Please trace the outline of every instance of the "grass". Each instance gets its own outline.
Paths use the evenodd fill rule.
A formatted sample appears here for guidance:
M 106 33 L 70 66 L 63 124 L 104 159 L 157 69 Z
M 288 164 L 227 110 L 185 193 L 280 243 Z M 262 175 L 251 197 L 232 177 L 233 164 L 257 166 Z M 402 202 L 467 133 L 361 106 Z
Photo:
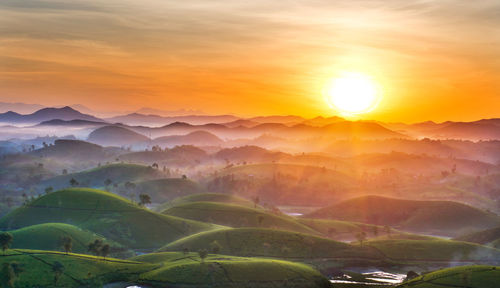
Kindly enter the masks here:
M 161 212 L 169 208 L 182 204 L 194 202 L 218 202 L 223 203 L 234 204 L 249 207 L 254 207 L 254 203 L 252 201 L 236 196 L 228 194 L 216 193 L 201 193 L 180 197 L 164 203 L 156 208 L 156 211 Z
M 169 244 L 158 250 L 158 252 L 173 251 L 182 251 L 187 248 L 190 251 L 197 251 L 201 249 L 206 249 L 210 250 L 215 240 L 220 246 L 220 254 L 249 257 L 268 257 L 288 259 L 337 258 L 348 258 L 381 259 L 381 254 L 375 249 L 368 247 L 358 247 L 348 244 L 307 234 L 277 230 L 258 228 L 236 228 L 198 233 L 176 241 Z
M 281 215 L 276 215 L 262 209 L 256 209 L 238 205 L 222 203 L 208 202 L 191 202 L 178 205 L 167 209 L 162 212 L 164 214 L 194 220 L 212 223 L 232 227 L 257 227 L 278 229 L 313 234 L 319 234 L 318 232 L 298 222 L 292 217 Z
M 219 228 L 218 226 L 156 213 L 141 207 L 121 197 L 111 193 L 99 190 L 87 188 L 70 188 L 45 195 L 29 204 L 16 209 L 0 219 L 0 229 L 11 230 L 33 225 L 45 223 L 65 223 L 74 225 L 83 229 L 87 229 L 132 249 L 144 249 L 148 250 L 159 248 L 167 243 L 198 232 Z
M 60 223 L 45 223 L 21 228 L 17 230 L 9 231 L 12 235 L 14 239 L 11 248 L 22 249 L 49 250 L 50 251 L 64 251 L 60 241 L 62 237 L 68 236 L 72 238 L 72 251 L 76 253 L 88 253 L 88 244 L 97 239 L 102 240 L 104 244 L 110 244 L 112 253 L 110 255 L 121 256 L 130 255 L 132 252 L 126 253 L 126 248 L 114 241 L 105 238 L 88 230 L 82 229 L 76 226 Z
M 464 231 L 490 228 L 499 225 L 500 219 L 497 215 L 460 203 L 448 201 L 426 201 L 406 200 L 382 197 L 378 196 L 364 196 L 352 199 L 324 208 L 304 216 L 308 218 L 335 219 L 346 221 L 351 221 L 382 225 L 388 225 L 405 231 L 420 232 L 439 235 L 452 236 Z
M 149 195 L 154 203 L 163 203 L 171 200 L 178 197 L 204 192 L 204 188 L 196 182 L 188 179 L 176 178 L 165 178 L 161 179 L 148 180 L 137 182 L 135 190 Z
M 500 278 L 500 267 L 496 266 L 491 266 L 480 265 L 476 266 L 467 266 L 448 268 L 429 273 L 416 278 L 397 286 L 399 288 L 404 288 L 408 287 L 417 288 L 442 288 L 446 287 L 469 288 L 494 288 L 498 287 L 498 281 Z
M 16 263 L 22 267 L 24 271 L 19 274 L 14 283 L 14 287 L 99 287 L 106 284 L 115 283 L 132 283 L 154 287 L 229 287 L 254 287 L 258 288 L 277 287 L 308 287 L 315 288 L 330 287 L 328 281 L 317 271 L 307 265 L 276 260 L 232 257 L 219 255 L 210 255 L 202 262 L 197 254 L 169 253 L 152 254 L 134 258 L 130 260 L 122 260 L 69 253 L 68 255 L 58 252 L 11 249 L 0 255 L 0 267 L 7 263 Z M 55 262 L 62 263 L 63 271 L 56 284 L 53 269 Z

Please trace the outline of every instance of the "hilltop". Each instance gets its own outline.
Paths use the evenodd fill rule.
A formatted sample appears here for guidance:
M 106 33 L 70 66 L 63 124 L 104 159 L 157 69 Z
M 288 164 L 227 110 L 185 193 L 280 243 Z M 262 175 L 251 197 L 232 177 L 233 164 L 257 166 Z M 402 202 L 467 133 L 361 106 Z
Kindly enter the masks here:
M 164 203 L 155 209 L 160 212 L 172 207 L 187 203 L 198 202 L 218 202 L 223 203 L 234 204 L 249 207 L 253 207 L 255 206 L 253 202 L 249 200 L 236 196 L 227 194 L 217 193 L 198 193 L 200 194 L 195 194 L 176 198 L 170 201 Z
M 143 135 L 123 127 L 117 126 L 105 126 L 96 129 L 90 133 L 87 140 L 93 143 L 105 146 L 125 146 L 145 143 L 149 143 L 150 139 Z

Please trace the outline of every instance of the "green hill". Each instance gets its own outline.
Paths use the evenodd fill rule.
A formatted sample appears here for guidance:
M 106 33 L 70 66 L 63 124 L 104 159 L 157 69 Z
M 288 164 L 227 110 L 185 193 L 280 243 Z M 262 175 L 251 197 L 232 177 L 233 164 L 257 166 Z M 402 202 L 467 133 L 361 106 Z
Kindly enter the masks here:
M 139 191 L 149 195 L 154 203 L 163 203 L 179 197 L 204 192 L 204 188 L 196 182 L 188 179 L 176 178 L 161 178 L 163 179 L 158 179 L 142 181 L 135 183 L 136 185 L 135 191 Z
M 11 246 L 12 248 L 23 249 L 62 251 L 63 250 L 60 241 L 62 237 L 67 236 L 72 237 L 72 251 L 76 253 L 88 253 L 88 244 L 98 239 L 111 246 L 112 254 L 118 253 L 122 255 L 126 250 L 123 246 L 113 241 L 105 239 L 105 238 L 88 230 L 84 230 L 78 227 L 72 225 L 60 223 L 47 223 L 30 226 L 8 232 L 12 234 L 14 240 Z
M 201 249 L 211 249 L 215 240 L 220 246 L 220 253 L 222 254 L 249 257 L 270 257 L 288 259 L 336 258 L 363 258 L 367 260 L 374 259 L 381 259 L 381 254 L 377 251 L 368 247 L 359 247 L 336 241 L 307 234 L 286 231 L 256 228 L 235 228 L 199 233 L 186 237 L 166 245 L 157 251 L 159 252 L 172 251 L 182 251 L 186 248 L 190 251 L 197 251 Z
M 175 288 L 194 287 L 224 287 L 281 288 L 294 287 L 317 288 L 330 287 L 328 280 L 318 272 L 307 265 L 275 260 L 233 257 L 218 255 L 210 255 L 201 263 L 199 256 L 193 253 L 186 254 L 180 253 L 167 253 L 147 255 L 143 257 L 136 257 L 132 261 L 98 257 L 70 253 L 67 255 L 57 251 L 17 250 L 7 250 L 5 254 L 0 254 L 0 265 L 3 274 L 5 269 L 13 264 L 17 267 L 22 267 L 23 271 L 13 280 L 13 287 L 98 287 L 115 284 L 119 287 L 138 285 L 150 287 L 171 287 Z M 57 283 L 54 270 L 57 266 L 61 268 Z M 2 277 L 0 285 L 8 287 L 5 277 Z
M 382 197 L 378 196 L 364 196 L 352 199 L 324 208 L 304 216 L 308 218 L 335 219 L 339 220 L 360 222 L 379 225 L 388 225 L 406 231 L 418 232 L 439 235 L 455 235 L 468 231 L 489 228 L 499 225 L 500 219 L 497 215 L 460 203 L 448 201 L 426 201 L 406 200 Z
M 155 249 L 167 243 L 197 232 L 218 228 L 214 225 L 159 214 L 138 206 L 123 198 L 114 194 L 99 190 L 87 188 L 71 188 L 54 192 L 44 196 L 26 205 L 16 209 L 0 219 L 0 229 L 10 230 L 37 224 L 58 222 L 75 225 L 81 228 L 90 230 L 107 238 L 134 249 Z
M 162 212 L 164 214 L 194 220 L 212 223 L 232 227 L 257 227 L 278 229 L 313 234 L 319 234 L 318 232 L 298 222 L 294 218 L 287 216 L 276 215 L 261 209 L 256 209 L 238 205 L 212 202 L 192 202 L 175 206 L 167 209 Z
M 426 274 L 416 278 L 397 286 L 397 288 L 403 288 L 407 287 L 418 288 L 464 287 L 471 288 L 494 288 L 499 287 L 498 281 L 500 278 L 500 267 L 496 266 L 489 266 L 481 265 L 479 266 L 463 266 L 443 269 Z
M 500 262 L 500 250 L 466 242 L 436 239 L 428 240 L 415 240 L 405 239 L 399 240 L 395 239 L 383 240 L 376 239 L 367 241 L 363 245 L 375 248 L 383 253 L 384 255 L 392 260 L 400 262 L 411 261 L 419 261 L 426 262 L 439 261 L 460 262 L 489 263 L 493 262 L 496 263 Z
M 476 232 L 463 235 L 456 238 L 455 239 L 457 240 L 464 241 L 481 244 L 488 244 L 494 242 L 500 241 L 500 226 L 494 228 Z
M 250 207 L 254 207 L 254 203 L 252 201 L 236 196 L 228 194 L 216 193 L 203 193 L 199 194 L 195 194 L 182 197 L 176 198 L 170 201 L 164 203 L 156 208 L 155 210 L 160 212 L 172 207 L 182 204 L 186 203 L 197 202 L 218 202 L 238 205 Z
M 57 176 L 41 182 L 39 186 L 43 188 L 51 186 L 56 190 L 66 188 L 70 186 L 70 180 L 75 179 L 78 183 L 77 187 L 88 187 L 97 188 L 104 187 L 107 179 L 111 180 L 112 184 L 116 184 L 128 181 L 139 181 L 158 178 L 162 177 L 161 172 L 151 167 L 147 166 L 132 164 L 110 164 L 84 171 L 70 174 Z

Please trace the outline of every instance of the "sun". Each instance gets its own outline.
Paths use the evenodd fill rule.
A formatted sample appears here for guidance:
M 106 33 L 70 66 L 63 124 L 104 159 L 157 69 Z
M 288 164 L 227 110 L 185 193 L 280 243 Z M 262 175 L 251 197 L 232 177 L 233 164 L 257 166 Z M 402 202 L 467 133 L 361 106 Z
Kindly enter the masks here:
M 378 84 L 370 77 L 363 74 L 350 72 L 348 73 L 343 73 L 340 77 L 332 79 L 328 85 L 326 85 L 324 93 L 327 103 L 333 108 L 337 109 L 342 114 L 346 116 L 353 116 L 369 112 L 376 108 L 380 100 L 381 94 Z

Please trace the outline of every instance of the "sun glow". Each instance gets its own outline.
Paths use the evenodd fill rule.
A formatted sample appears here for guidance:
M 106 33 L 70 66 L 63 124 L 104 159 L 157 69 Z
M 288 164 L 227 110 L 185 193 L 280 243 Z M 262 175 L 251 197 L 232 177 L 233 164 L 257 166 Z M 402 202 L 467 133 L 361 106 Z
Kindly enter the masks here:
M 332 79 L 330 83 L 325 88 L 324 92 L 327 103 L 333 108 L 339 111 L 346 116 L 353 116 L 369 112 L 376 108 L 381 98 L 381 94 L 378 84 L 370 77 L 364 74 L 348 72 L 341 75 L 340 77 Z

